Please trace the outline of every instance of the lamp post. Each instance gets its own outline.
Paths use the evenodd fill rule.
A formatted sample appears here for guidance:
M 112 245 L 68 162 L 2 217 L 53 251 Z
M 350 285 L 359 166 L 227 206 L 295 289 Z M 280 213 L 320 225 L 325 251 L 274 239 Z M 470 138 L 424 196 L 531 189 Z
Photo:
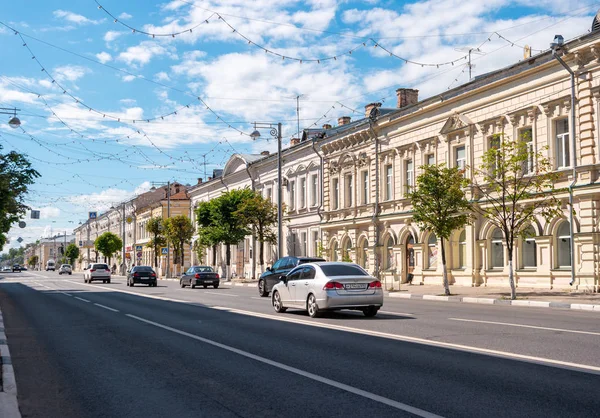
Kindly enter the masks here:
M 0 108 L 0 114 L 3 114 L 12 115 L 8 122 L 9 126 L 14 129 L 18 128 L 21 124 L 20 120 L 17 116 L 17 111 L 20 111 L 20 109 L 14 108 Z
M 571 155 L 572 177 L 572 181 L 568 188 L 569 192 L 569 207 L 570 241 L 570 253 L 571 275 L 570 285 L 575 284 L 575 256 L 574 233 L 574 221 L 573 216 L 574 206 L 573 189 L 577 181 L 577 176 L 576 169 L 577 165 L 575 129 L 576 117 L 576 112 L 575 107 L 576 103 L 575 90 L 575 73 L 558 54 L 561 50 L 564 43 L 564 38 L 560 35 L 556 35 L 553 42 L 549 45 L 552 51 L 552 55 L 567 71 L 570 75 L 571 87 L 571 102 L 569 128 L 569 134 L 571 145 Z
M 155 192 L 157 186 L 167 186 L 167 218 L 170 218 L 170 206 L 171 188 L 170 190 L 171 182 L 169 181 L 165 182 L 151 182 L 152 186 L 150 190 Z M 169 278 L 170 274 L 170 243 L 167 239 L 167 259 L 166 274 L 166 278 Z M 162 213 L 161 216 L 162 218 Z
M 123 204 L 118 205 L 118 207 L 111 207 L 112 210 L 116 210 L 119 207 L 123 208 L 122 209 L 121 218 L 122 252 L 122 258 L 120 268 L 121 273 L 124 277 L 126 275 L 125 262 L 126 249 L 125 236 L 125 203 L 121 203 Z
M 277 256 L 280 258 L 283 256 L 283 235 L 282 212 L 282 124 L 280 123 L 275 124 L 269 123 L 254 123 L 254 131 L 250 134 L 251 138 L 255 140 L 259 138 L 261 135 L 257 128 L 261 128 L 270 129 L 270 135 L 278 140 L 278 162 L 277 166 L 278 198 L 278 206 L 277 210 L 278 224 L 278 244 L 277 248 L 278 252 Z

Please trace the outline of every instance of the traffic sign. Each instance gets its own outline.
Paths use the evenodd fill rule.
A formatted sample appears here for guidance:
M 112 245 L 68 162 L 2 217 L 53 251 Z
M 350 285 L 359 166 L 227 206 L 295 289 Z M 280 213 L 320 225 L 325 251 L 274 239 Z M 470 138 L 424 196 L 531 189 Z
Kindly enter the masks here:
M 136 250 L 137 252 L 141 252 L 143 249 L 142 245 L 136 245 Z
M 89 219 L 96 219 L 97 217 L 97 212 L 89 212 Z
M 161 254 L 163 255 L 167 255 L 168 253 L 168 248 L 166 247 L 161 247 Z
M 24 228 L 26 227 L 26 223 L 24 221 L 20 221 L 18 224 L 20 228 Z
M 31 213 L 31 219 L 40 219 L 40 211 L 38 210 L 32 210 Z
M 130 216 L 129 215 L 126 219 L 126 221 L 129 225 L 130 224 L 133 222 L 133 218 Z
M 138 252 L 137 253 L 137 257 L 140 258 L 142 257 L 142 252 L 140 251 Z
M 20 243 L 23 241 L 23 238 L 20 237 L 16 240 Z

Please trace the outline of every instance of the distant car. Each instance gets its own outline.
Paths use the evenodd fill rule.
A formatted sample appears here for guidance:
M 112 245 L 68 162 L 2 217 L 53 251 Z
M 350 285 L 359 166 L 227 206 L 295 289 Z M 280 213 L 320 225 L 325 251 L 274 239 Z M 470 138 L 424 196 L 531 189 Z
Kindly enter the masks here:
M 211 266 L 192 266 L 180 277 L 180 287 L 184 288 L 189 285 L 193 289 L 197 286 L 202 286 L 206 288 L 210 285 L 217 289 L 220 283 L 220 278 L 218 273 L 214 272 Z
M 258 286 L 259 295 L 263 297 L 267 297 L 273 288 L 281 279 L 285 275 L 298 265 L 313 262 L 325 262 L 324 258 L 314 257 L 299 257 L 287 256 L 289 257 L 284 257 L 275 262 L 272 267 L 267 267 L 267 270 L 259 277 Z
M 22 269 L 20 265 L 18 264 L 14 264 L 12 268 L 12 272 L 21 272 Z
M 296 308 L 307 310 L 310 317 L 318 317 L 323 311 L 347 309 L 360 310 L 368 317 L 374 317 L 383 304 L 383 290 L 380 281 L 370 275 L 362 268 L 355 263 L 335 262 L 324 262 L 301 265 L 292 270 L 282 281 L 274 286 L 271 300 L 275 311 L 279 313 L 285 312 L 289 308 Z
M 143 284 L 147 284 L 151 287 L 157 287 L 157 276 L 152 267 L 148 266 L 135 266 L 127 273 L 127 286 L 133 286 L 137 283 Z
M 46 264 L 46 271 L 51 271 L 49 270 L 55 271 L 55 262 L 51 260 L 48 260 Z
M 21 271 L 28 271 L 28 270 L 26 266 L 21 266 Z
M 95 280 L 101 280 L 105 283 L 111 283 L 111 275 L 109 266 L 107 264 L 99 263 L 94 263 L 88 265 L 84 270 L 84 283 L 90 283 Z
M 12 271 L 11 267 L 7 266 L 3 266 L 5 267 L 2 267 L 2 272 L 10 272 Z
M 72 266 L 69 264 L 62 264 L 59 269 L 58 271 L 59 275 L 66 274 L 72 275 Z

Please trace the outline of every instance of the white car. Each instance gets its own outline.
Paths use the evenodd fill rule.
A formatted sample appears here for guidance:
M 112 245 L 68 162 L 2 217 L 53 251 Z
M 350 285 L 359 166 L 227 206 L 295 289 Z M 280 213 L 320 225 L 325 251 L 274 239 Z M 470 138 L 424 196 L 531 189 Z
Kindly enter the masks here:
M 366 272 L 363 268 L 356 264 L 343 262 L 322 262 L 320 263 L 309 263 L 298 266 L 292 270 L 277 284 L 273 288 L 271 300 L 275 311 L 279 313 L 285 312 L 289 308 L 296 308 L 307 310 L 311 317 L 318 317 L 323 311 L 347 309 L 360 310 L 368 317 L 374 317 L 383 304 L 383 290 L 380 281 Z
M 84 283 L 90 283 L 94 280 L 101 280 L 105 283 L 111 283 L 111 273 L 110 269 L 108 265 L 103 263 L 94 263 L 87 266 L 84 270 Z
M 62 264 L 59 269 L 58 271 L 59 275 L 66 274 L 72 275 L 72 266 L 69 264 Z

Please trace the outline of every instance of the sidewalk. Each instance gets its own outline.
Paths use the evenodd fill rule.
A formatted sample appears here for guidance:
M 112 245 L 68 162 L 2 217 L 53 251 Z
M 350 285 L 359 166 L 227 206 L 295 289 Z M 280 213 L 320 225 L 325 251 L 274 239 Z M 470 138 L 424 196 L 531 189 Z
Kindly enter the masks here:
M 520 287 L 516 289 L 517 299 L 513 301 L 510 300 L 510 289 L 503 287 L 474 287 L 450 286 L 451 296 L 444 296 L 444 290 L 442 285 L 411 285 L 403 284 L 399 291 L 388 292 L 389 297 L 430 300 L 450 302 L 496 304 L 519 306 L 546 307 L 600 311 L 600 293 L 588 293 L 580 291 L 571 291 L 567 289 L 545 289 Z
M 18 406 L 17 397 L 17 390 L 14 371 L 12 364 L 10 352 L 8 346 L 7 339 L 4 330 L 4 322 L 1 309 L 0 312 L 0 392 L 0 417 L 5 418 L 20 418 L 21 416 Z

